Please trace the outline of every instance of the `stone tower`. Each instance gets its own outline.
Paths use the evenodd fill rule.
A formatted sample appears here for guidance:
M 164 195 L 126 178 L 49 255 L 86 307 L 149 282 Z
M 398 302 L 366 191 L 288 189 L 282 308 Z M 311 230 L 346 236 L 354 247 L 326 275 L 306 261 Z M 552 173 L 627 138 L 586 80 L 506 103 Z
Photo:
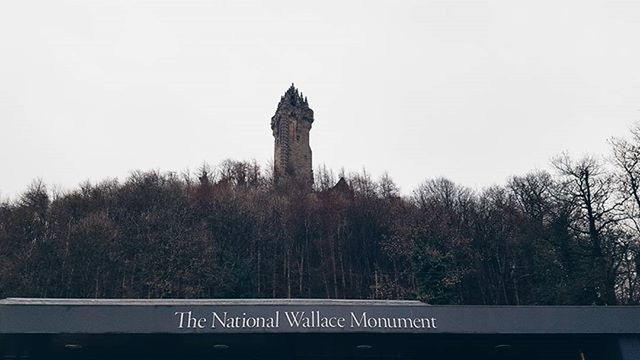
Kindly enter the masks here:
M 294 184 L 310 189 L 313 183 L 312 156 L 309 139 L 309 134 L 313 121 L 313 111 L 309 108 L 307 99 L 292 85 L 281 98 L 274 116 L 271 119 L 271 128 L 275 139 L 274 152 L 274 180 L 277 185 Z

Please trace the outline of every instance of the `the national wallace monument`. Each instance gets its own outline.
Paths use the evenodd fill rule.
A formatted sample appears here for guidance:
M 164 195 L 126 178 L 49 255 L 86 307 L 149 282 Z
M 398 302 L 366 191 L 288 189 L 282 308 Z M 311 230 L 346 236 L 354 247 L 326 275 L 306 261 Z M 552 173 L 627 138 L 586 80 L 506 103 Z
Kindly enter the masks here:
M 310 144 L 309 134 L 314 118 L 313 110 L 309 108 L 307 99 L 292 85 L 281 98 L 274 116 L 271 119 L 271 128 L 275 139 L 274 152 L 274 183 L 279 186 L 290 185 L 307 189 L 311 189 L 313 182 L 312 155 Z

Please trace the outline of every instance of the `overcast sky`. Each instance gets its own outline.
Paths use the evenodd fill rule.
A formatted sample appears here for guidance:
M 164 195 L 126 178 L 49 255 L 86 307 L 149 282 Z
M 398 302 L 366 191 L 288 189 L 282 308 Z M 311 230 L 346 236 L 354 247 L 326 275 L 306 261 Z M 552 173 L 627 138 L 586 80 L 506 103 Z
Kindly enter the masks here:
M 315 115 L 311 138 L 314 166 L 325 164 L 334 170 L 361 171 L 364 167 L 376 178 L 387 170 L 406 195 L 427 178 L 445 176 L 461 184 L 477 188 L 504 183 L 508 177 L 537 169 L 549 169 L 549 159 L 565 149 L 573 155 L 609 153 L 608 137 L 625 135 L 628 128 L 640 119 L 640 1 L 312 1 L 121 1 L 1 0 L 0 5 L 0 198 L 13 198 L 37 177 L 54 187 L 70 190 L 85 180 L 123 179 L 134 169 L 172 171 L 195 170 L 205 161 L 214 165 L 225 159 L 254 159 L 265 165 L 274 157 L 270 121 L 280 97 L 293 81 L 307 97 Z

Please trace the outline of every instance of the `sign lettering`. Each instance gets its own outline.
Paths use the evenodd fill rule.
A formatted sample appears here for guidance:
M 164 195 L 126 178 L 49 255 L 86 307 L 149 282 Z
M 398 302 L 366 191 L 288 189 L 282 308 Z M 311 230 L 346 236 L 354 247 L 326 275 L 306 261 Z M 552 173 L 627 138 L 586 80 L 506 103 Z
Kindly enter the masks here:
M 389 329 L 406 329 L 425 330 L 438 328 L 438 323 L 436 317 L 390 316 L 373 315 L 365 311 L 350 311 L 342 316 L 334 314 L 326 314 L 319 310 L 305 311 L 284 311 L 276 310 L 266 315 L 262 314 L 257 315 L 245 311 L 237 313 L 232 313 L 228 311 L 214 311 L 204 316 L 193 314 L 193 311 L 178 311 L 174 313 L 177 329 L 184 329 L 275 329 Z

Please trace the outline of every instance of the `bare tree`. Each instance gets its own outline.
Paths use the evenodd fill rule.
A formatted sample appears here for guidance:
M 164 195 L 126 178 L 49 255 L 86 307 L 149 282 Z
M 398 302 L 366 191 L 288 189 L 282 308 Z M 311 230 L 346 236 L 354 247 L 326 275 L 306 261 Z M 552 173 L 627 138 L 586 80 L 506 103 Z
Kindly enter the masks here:
M 588 242 L 589 252 L 585 255 L 592 260 L 591 283 L 595 303 L 616 304 L 615 287 L 616 277 L 620 262 L 615 228 L 624 218 L 623 207 L 625 199 L 616 196 L 614 179 L 612 174 L 605 171 L 602 165 L 594 157 L 586 157 L 576 162 L 565 153 L 554 159 L 552 163 L 557 170 L 560 176 L 559 198 L 563 201 L 572 204 L 572 220 L 569 225 L 578 239 Z
M 613 154 L 613 161 L 616 171 L 616 180 L 618 189 L 628 200 L 625 204 L 624 210 L 627 216 L 623 224 L 628 234 L 622 234 L 626 240 L 624 247 L 626 252 L 621 269 L 621 275 L 618 288 L 619 298 L 625 303 L 635 304 L 640 302 L 640 279 L 638 275 L 640 268 L 640 123 L 632 128 L 630 138 L 614 138 L 610 140 Z

